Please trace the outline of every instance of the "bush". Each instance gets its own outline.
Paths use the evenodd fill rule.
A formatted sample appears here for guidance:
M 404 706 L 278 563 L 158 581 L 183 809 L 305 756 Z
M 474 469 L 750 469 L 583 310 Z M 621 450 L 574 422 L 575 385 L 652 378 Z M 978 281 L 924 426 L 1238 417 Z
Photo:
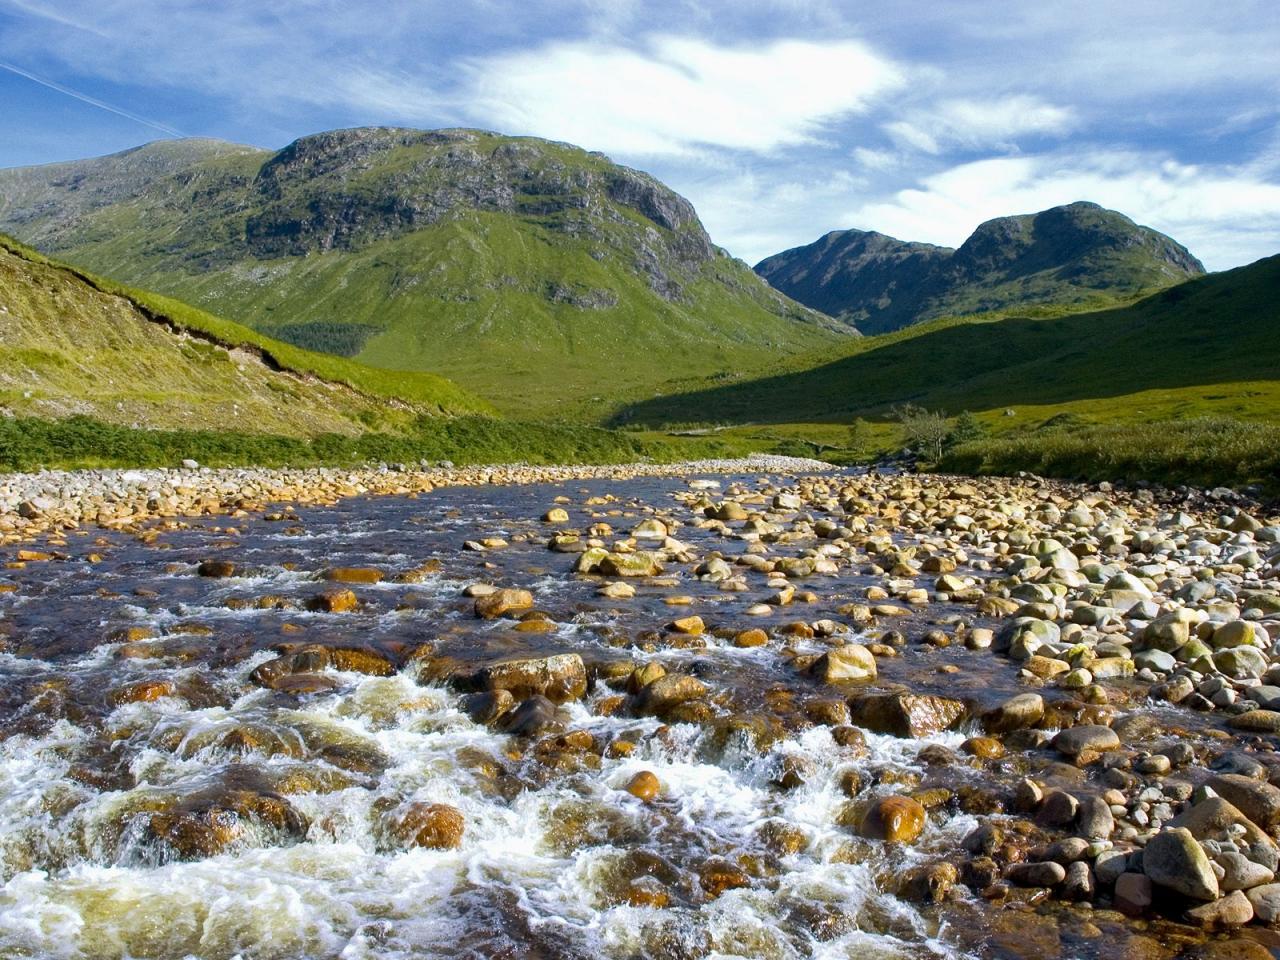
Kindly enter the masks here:
M 980 474 L 1012 474 L 1022 470 L 1067 479 L 1147 481 L 1169 485 L 1238 486 L 1259 483 L 1274 493 L 1280 488 L 1280 427 L 1272 424 L 1247 422 L 1224 418 L 1210 418 L 1181 421 L 1044 427 L 1028 433 L 975 441 L 958 446 L 947 454 L 938 467 L 947 471 Z
M 356 437 L 328 434 L 308 440 L 273 435 L 181 430 L 140 430 L 81 416 L 55 421 L 32 418 L 0 419 L 0 470 L 23 471 L 45 468 L 128 467 L 171 467 L 188 457 L 210 466 L 345 466 L 376 461 L 415 463 L 421 460 L 450 460 L 461 465 L 489 463 L 622 463 L 650 459 L 668 461 L 715 454 L 721 445 L 694 441 L 661 443 L 603 428 L 500 420 L 481 416 L 420 418 L 406 434 L 369 433 Z

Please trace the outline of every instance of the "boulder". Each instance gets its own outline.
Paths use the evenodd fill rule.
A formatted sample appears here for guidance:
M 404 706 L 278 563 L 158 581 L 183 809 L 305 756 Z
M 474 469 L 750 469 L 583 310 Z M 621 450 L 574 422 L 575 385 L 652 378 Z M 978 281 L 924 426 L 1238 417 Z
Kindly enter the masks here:
M 862 818 L 859 829 L 860 834 L 866 838 L 890 842 L 913 843 L 923 831 L 926 815 L 924 808 L 916 801 L 908 797 L 894 795 L 882 798 L 871 805 Z
M 1266 831 L 1280 823 L 1280 789 L 1264 781 L 1260 781 L 1238 774 L 1222 774 L 1210 778 L 1208 785 L 1224 799 L 1240 810 L 1249 820 Z
M 474 606 L 476 616 L 483 619 L 495 619 L 513 613 L 531 609 L 534 603 L 532 594 L 528 590 L 505 588 L 476 598 Z
M 490 691 L 505 690 L 518 700 L 540 694 L 555 703 L 580 699 L 587 690 L 587 672 L 580 655 L 573 652 L 538 658 L 527 658 L 507 660 L 486 666 L 476 673 L 473 680 L 475 686 L 482 690 Z
M 874 655 L 862 644 L 849 644 L 830 650 L 819 657 L 810 668 L 810 672 L 819 679 L 826 683 L 870 681 L 877 678 L 877 665 Z
M 1235 928 L 1247 924 L 1254 916 L 1253 905 L 1242 891 L 1237 890 L 1220 899 L 1191 909 L 1186 912 L 1186 919 L 1192 925 L 1208 930 L 1219 930 Z
M 1217 877 L 1204 850 L 1189 830 L 1182 828 L 1167 828 L 1153 836 L 1143 851 L 1143 870 L 1154 884 L 1170 889 L 1193 899 L 1211 901 L 1220 896 Z
M 1073 758 L 1086 753 L 1100 753 L 1120 748 L 1120 740 L 1116 733 L 1109 727 L 1097 724 L 1087 724 L 1064 729 L 1054 736 L 1051 745 L 1060 753 Z
M 958 726 L 968 716 L 968 707 L 961 701 L 934 695 L 891 693 L 852 698 L 850 702 L 851 714 L 855 724 L 876 732 L 902 737 L 920 738 Z
M 1034 727 L 1043 719 L 1045 707 L 1042 696 L 1035 693 L 1026 693 L 1011 697 L 995 708 L 986 712 L 982 718 L 983 728 L 990 733 L 1005 733 L 1020 729 Z
M 415 803 L 410 804 L 394 818 L 391 827 L 392 834 L 405 845 L 438 850 L 456 849 L 461 846 L 465 830 L 465 818 L 457 808 L 441 803 Z

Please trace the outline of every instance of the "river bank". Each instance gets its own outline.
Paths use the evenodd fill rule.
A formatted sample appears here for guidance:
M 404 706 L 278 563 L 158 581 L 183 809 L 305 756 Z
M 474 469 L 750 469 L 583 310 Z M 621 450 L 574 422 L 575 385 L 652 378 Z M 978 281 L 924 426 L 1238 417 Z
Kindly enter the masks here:
M 303 469 L 251 468 L 207 469 L 194 464 L 175 469 L 122 469 L 0 474 L 0 544 L 24 541 L 53 530 L 85 524 L 110 529 L 125 529 L 150 519 L 198 516 L 260 510 L 270 503 L 330 504 L 352 496 L 422 494 L 442 486 L 545 483 L 577 480 L 768 472 L 797 474 L 831 471 L 834 467 L 819 460 L 758 454 L 741 459 L 611 465 L 535 466 L 516 464 L 456 468 L 449 464 L 426 467 L 309 468 Z

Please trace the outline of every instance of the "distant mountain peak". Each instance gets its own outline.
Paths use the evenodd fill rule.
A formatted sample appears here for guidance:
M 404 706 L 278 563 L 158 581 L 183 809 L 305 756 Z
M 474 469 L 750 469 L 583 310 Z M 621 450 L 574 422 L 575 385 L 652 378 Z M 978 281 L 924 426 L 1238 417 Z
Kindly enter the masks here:
M 978 313 L 1036 303 L 1081 303 L 1130 296 L 1205 273 L 1202 264 L 1176 241 L 1096 203 L 1082 200 L 1036 213 L 995 218 L 982 223 L 958 249 L 906 242 L 865 230 L 833 231 L 814 243 L 767 258 L 755 267 L 771 284 L 801 302 L 858 324 L 865 332 L 882 332 L 943 315 Z

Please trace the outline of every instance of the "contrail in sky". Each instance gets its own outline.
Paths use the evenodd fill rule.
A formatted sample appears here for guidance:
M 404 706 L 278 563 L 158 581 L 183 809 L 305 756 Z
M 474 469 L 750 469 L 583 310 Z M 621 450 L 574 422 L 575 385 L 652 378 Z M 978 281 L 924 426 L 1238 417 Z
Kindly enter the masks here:
M 185 136 L 182 132 L 172 127 L 143 117 L 52 81 L 45 79 L 4 61 L 0 61 L 0 68 L 21 76 L 43 86 L 78 100 L 175 137 Z

